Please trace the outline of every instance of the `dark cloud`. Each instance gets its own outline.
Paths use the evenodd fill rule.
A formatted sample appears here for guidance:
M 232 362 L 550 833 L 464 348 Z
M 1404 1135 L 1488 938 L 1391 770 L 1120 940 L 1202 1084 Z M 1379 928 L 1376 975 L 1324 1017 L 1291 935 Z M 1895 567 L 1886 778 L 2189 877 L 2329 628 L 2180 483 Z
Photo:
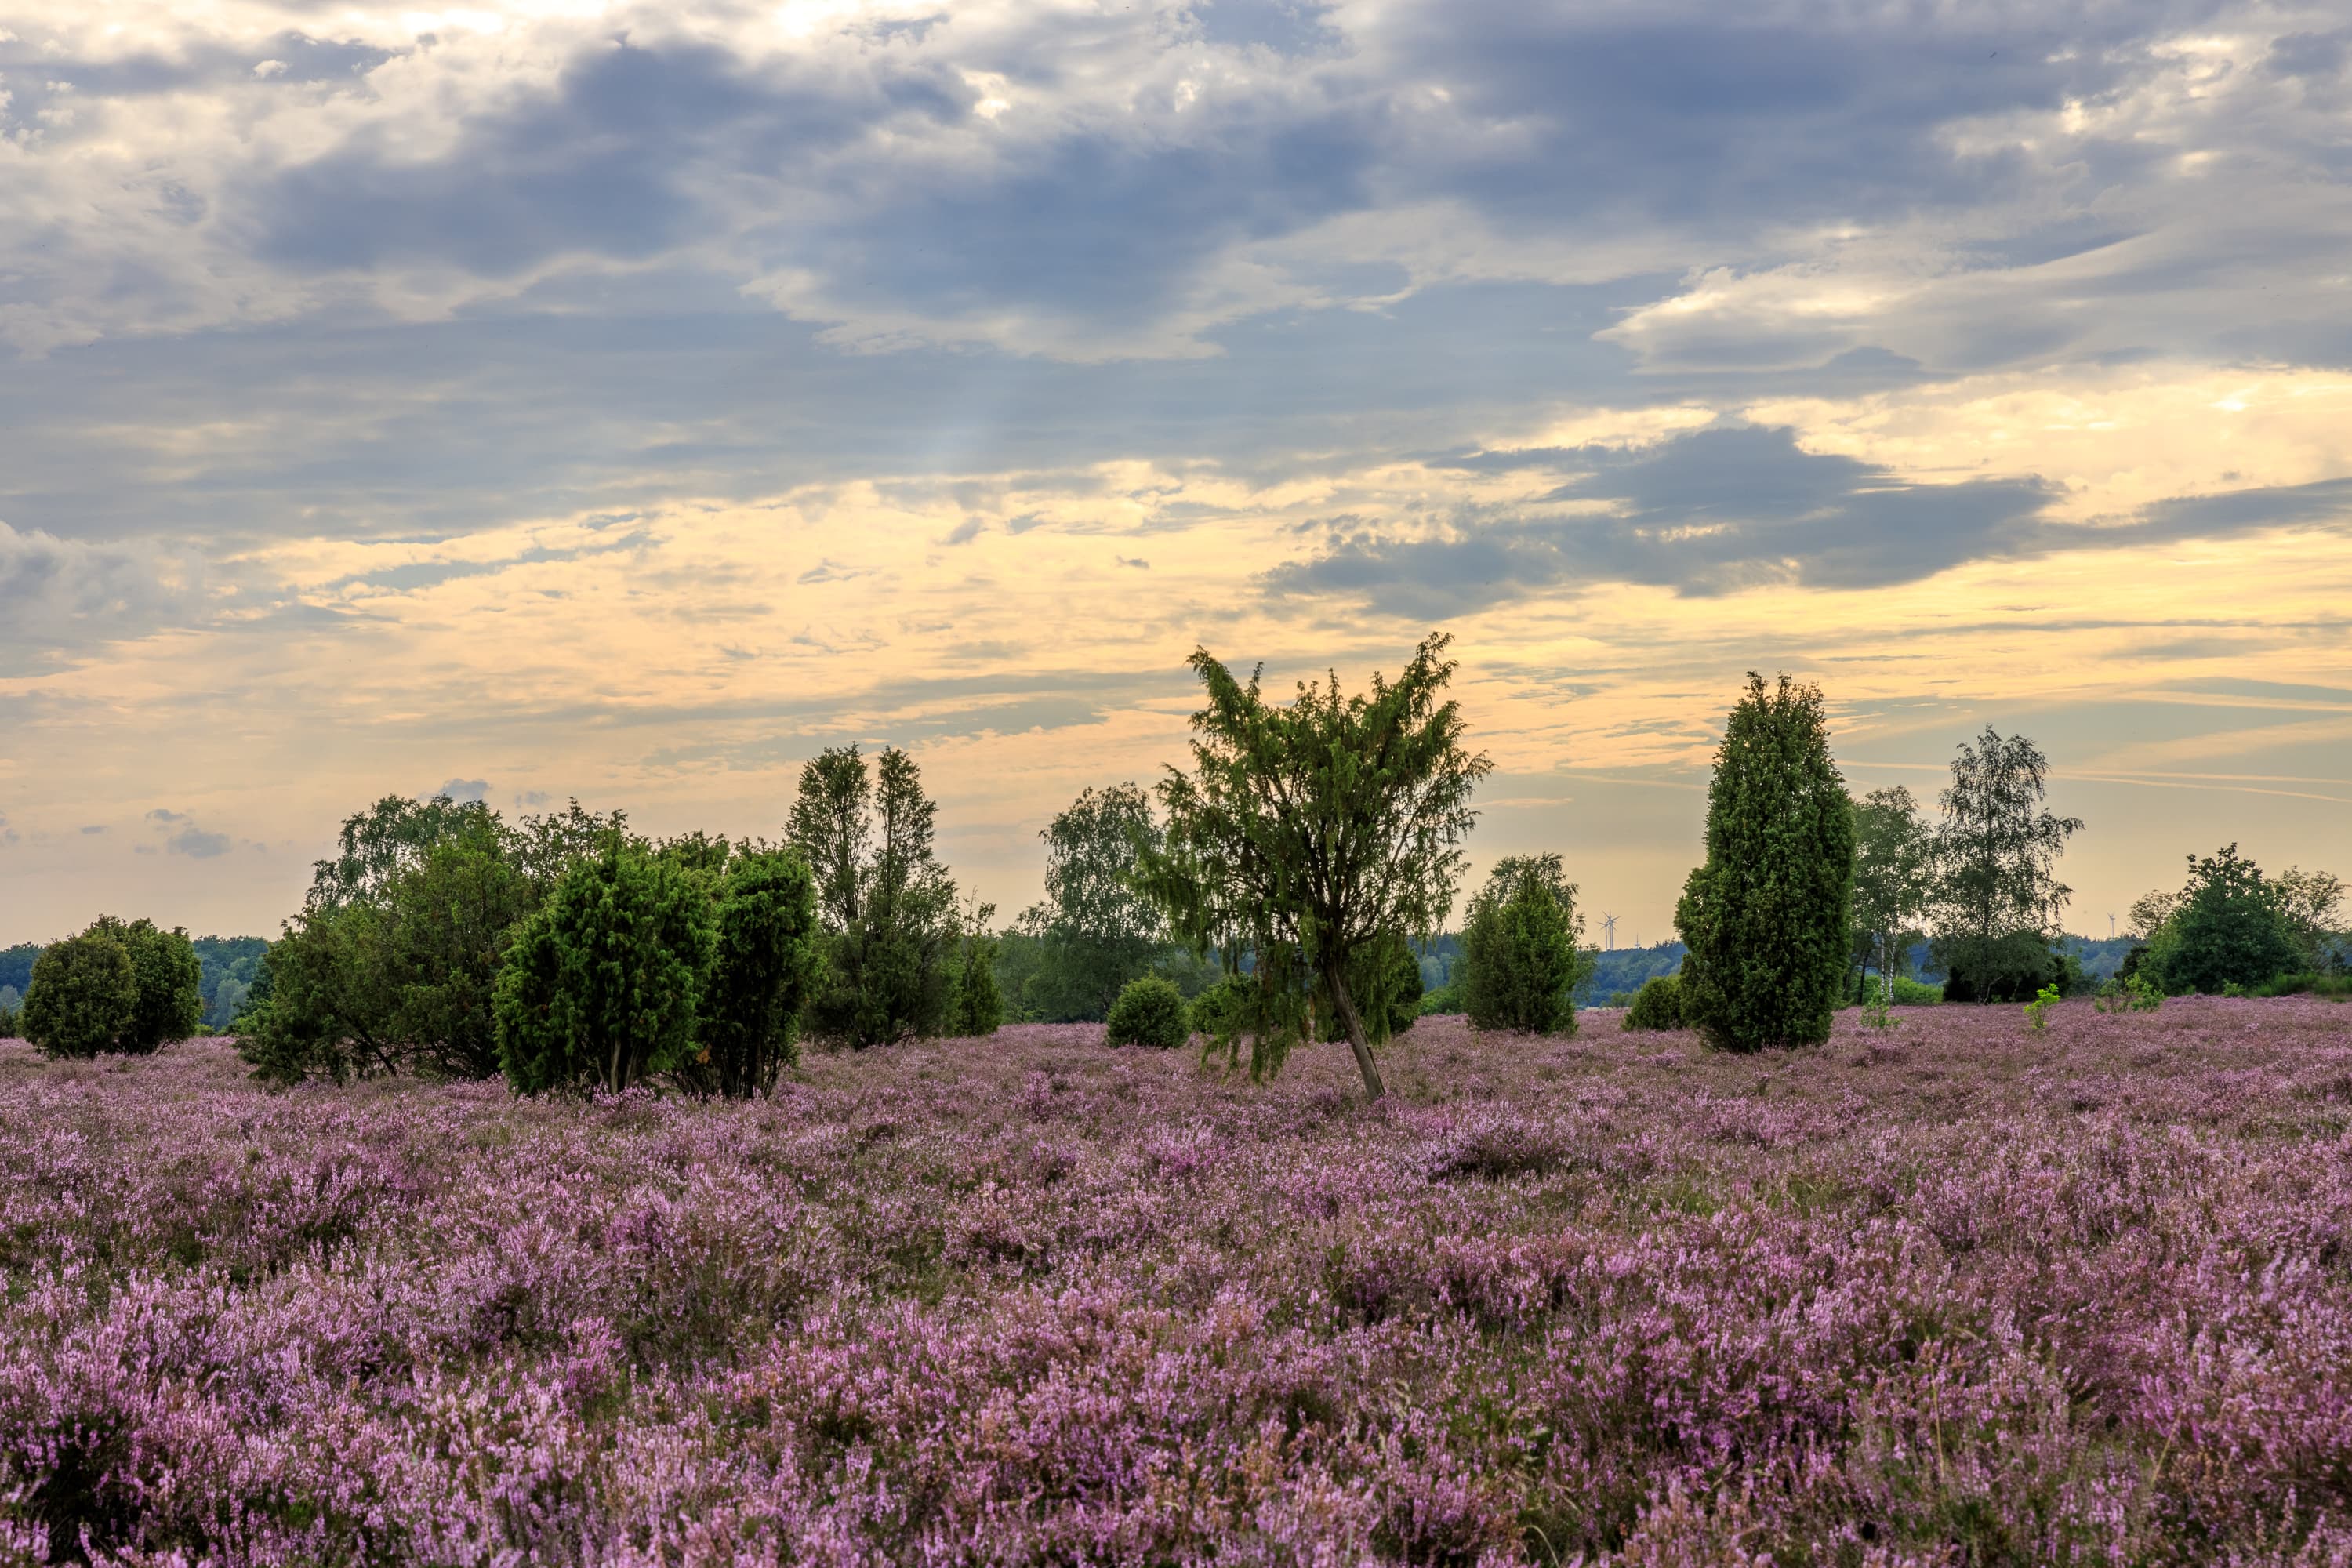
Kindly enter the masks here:
M 433 793 L 438 797 L 446 797 L 455 802 L 474 803 L 485 800 L 491 787 L 487 781 L 479 779 L 451 778 Z
M 1706 429 L 1642 448 L 1580 447 L 1526 454 L 1533 467 L 1579 470 L 1524 510 L 1507 516 L 1461 518 L 1444 530 L 1418 537 L 1365 530 L 1337 537 L 1323 555 L 1269 572 L 1266 584 L 1280 594 L 1335 592 L 1402 605 L 1417 613 L 1447 605 L 1457 611 L 1521 595 L 1606 582 L 1641 582 L 1705 595 L 1769 582 L 1853 588 L 1915 579 L 1975 557 L 2013 550 L 2034 532 L 2055 491 L 2037 479 L 1993 479 L 1943 485 L 1917 484 L 1848 457 L 1804 453 L 1788 429 L 1736 426 Z
M 177 830 L 165 839 L 167 852 L 199 859 L 215 858 L 226 853 L 232 846 L 232 839 L 228 834 L 205 831 L 191 826 Z

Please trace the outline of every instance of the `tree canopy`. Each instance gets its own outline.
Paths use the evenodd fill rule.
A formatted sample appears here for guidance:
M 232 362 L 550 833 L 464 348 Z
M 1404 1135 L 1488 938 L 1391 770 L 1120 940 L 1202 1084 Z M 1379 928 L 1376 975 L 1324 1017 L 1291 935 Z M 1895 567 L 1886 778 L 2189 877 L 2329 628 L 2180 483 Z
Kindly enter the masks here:
M 1277 1073 L 1290 1047 L 1311 1036 L 1316 1007 L 1336 1010 L 1370 1098 L 1385 1092 L 1365 1020 L 1347 980 L 1350 959 L 1391 933 L 1424 937 L 1444 920 L 1465 864 L 1461 845 L 1475 817 L 1469 798 L 1492 764 L 1465 749 L 1459 705 L 1443 695 L 1456 666 L 1443 656 L 1451 640 L 1441 633 L 1424 639 L 1394 683 L 1375 673 L 1369 694 L 1345 694 L 1335 672 L 1323 684 L 1300 683 L 1290 704 L 1267 702 L 1259 668 L 1244 685 L 1202 647 L 1188 661 L 1204 686 L 1205 706 L 1192 716 L 1192 771 L 1171 766 L 1157 789 L 1166 826 L 1163 843 L 1139 858 L 1138 882 L 1160 906 L 1178 938 L 1219 953 L 1233 973 L 1249 957 L 1249 1006 L 1231 1010 L 1218 1043 L 1235 1062 L 1241 1031 L 1251 1035 L 1250 1069 L 1256 1078 Z

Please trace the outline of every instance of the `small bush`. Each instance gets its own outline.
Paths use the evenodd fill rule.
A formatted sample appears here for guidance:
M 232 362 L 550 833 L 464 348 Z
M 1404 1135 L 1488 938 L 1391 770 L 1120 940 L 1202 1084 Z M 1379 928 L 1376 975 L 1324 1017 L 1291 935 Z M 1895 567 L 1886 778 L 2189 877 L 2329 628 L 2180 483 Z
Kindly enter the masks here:
M 1171 1049 L 1183 1046 L 1192 1033 L 1184 1000 L 1175 984 L 1159 976 L 1146 976 L 1129 983 L 1118 994 L 1108 1016 L 1106 1037 L 1110 1046 L 1131 1045 Z
M 1245 1031 L 1254 981 L 1244 975 L 1226 973 L 1192 1000 L 1189 1010 L 1191 1032 L 1213 1039 L 1224 1035 Z
M 1424 993 L 1420 1003 L 1420 1014 L 1423 1016 L 1461 1014 L 1465 1009 L 1462 989 L 1457 983 L 1450 983 L 1435 989 Z
M 727 869 L 716 910 L 715 955 L 707 993 L 698 1010 L 698 1050 L 678 1074 L 681 1083 L 698 1092 L 742 1099 L 772 1090 L 782 1068 L 798 1063 L 800 1019 L 816 974 L 820 940 L 814 879 L 798 850 L 772 852 L 746 849 Z
M 1897 1005 L 1939 1005 L 1946 999 L 1942 985 L 1930 984 L 1904 976 L 1896 976 L 1893 983 L 1892 1004 Z
M 1670 1031 L 1685 1028 L 1678 977 L 1673 975 L 1653 976 L 1635 994 L 1622 1022 L 1622 1028 L 1629 1031 Z
M 967 935 L 950 991 L 949 1034 L 961 1037 L 983 1037 L 995 1034 L 1003 1023 L 1004 1012 L 1003 995 L 995 976 L 997 940 L 977 932 Z

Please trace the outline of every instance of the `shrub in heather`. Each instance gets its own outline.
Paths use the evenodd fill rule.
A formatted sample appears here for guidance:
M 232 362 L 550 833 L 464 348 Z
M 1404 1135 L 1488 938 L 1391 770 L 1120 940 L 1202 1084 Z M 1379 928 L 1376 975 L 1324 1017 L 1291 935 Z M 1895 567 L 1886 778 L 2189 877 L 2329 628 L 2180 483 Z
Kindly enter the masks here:
M 1685 1027 L 1678 978 L 1673 974 L 1650 977 L 1635 994 L 1623 1017 L 1622 1028 L 1630 1031 L 1674 1031 Z
M 821 963 L 814 879 L 801 853 L 749 849 L 735 856 L 726 868 L 715 915 L 714 959 L 698 1010 L 696 1051 L 678 1069 L 679 1081 L 698 1091 L 739 1099 L 771 1091 L 782 1069 L 798 1062 L 800 1018 Z
M 97 925 L 85 931 L 47 945 L 36 962 L 22 1018 L 25 1037 L 44 1055 L 55 1058 L 92 1058 L 113 1049 L 129 1028 L 139 1004 L 139 972 L 129 948 L 111 931 Z
M 1184 1046 L 1191 1034 L 1186 1002 L 1175 984 L 1160 976 L 1150 975 L 1129 982 L 1120 992 L 1110 1011 L 1105 1038 L 1113 1046 L 1130 1045 L 1171 1049 Z
M 103 916 L 93 928 L 112 931 L 132 957 L 138 997 L 115 1048 L 129 1054 L 151 1054 L 165 1043 L 187 1039 L 202 1022 L 201 964 L 185 929 L 162 930 L 144 918 L 126 923 Z
M 1191 1032 L 1213 1038 L 1246 1031 L 1254 1003 L 1247 991 L 1255 983 L 1251 976 L 1240 973 L 1225 973 L 1191 1000 L 1187 1013 Z
M 495 1013 L 499 1054 L 507 1077 L 519 1092 L 596 1089 L 616 1094 L 649 1075 L 677 1068 L 693 1055 L 697 1016 L 712 958 L 714 910 L 704 889 L 675 860 L 648 854 L 614 834 L 596 858 L 576 861 L 564 871 L 545 905 L 518 930 L 497 984 Z
M 1855 827 L 1843 780 L 1830 756 L 1822 693 L 1783 674 L 1774 689 L 1750 671 L 1748 690 L 1730 714 L 1710 786 L 1706 831 L 1706 860 L 1689 875 L 1675 921 L 1686 946 L 1679 993 L 1686 1023 L 1717 1048 L 1738 1051 L 1818 1043 L 1829 1037 L 1847 958 Z
M 1578 947 L 1583 921 L 1575 906 L 1576 886 L 1567 881 L 1559 855 L 1504 857 L 1469 904 L 1464 926 L 1461 986 L 1465 1010 L 1473 1025 L 1482 1029 L 1509 1029 L 1545 1035 L 1575 1035 L 1574 992 L 1592 966 Z

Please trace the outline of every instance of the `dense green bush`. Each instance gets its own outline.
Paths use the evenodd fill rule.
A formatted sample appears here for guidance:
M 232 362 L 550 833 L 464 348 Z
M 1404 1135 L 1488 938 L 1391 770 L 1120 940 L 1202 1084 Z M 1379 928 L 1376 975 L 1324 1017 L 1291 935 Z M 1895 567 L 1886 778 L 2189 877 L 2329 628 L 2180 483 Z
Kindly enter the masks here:
M 1896 976 L 1893 983 L 1892 1004 L 1898 1005 L 1927 1005 L 1942 1004 L 1946 1000 L 1943 986 L 1925 983 L 1905 976 Z
M 813 874 L 798 851 L 744 850 L 727 864 L 716 910 L 714 961 L 698 1015 L 696 1051 L 677 1071 L 680 1083 L 698 1092 L 740 1098 L 771 1091 L 783 1068 L 797 1063 L 801 1015 L 820 968 L 820 938 Z
M 200 967 L 184 930 L 162 931 L 146 919 L 127 922 L 103 915 L 80 935 L 49 946 L 36 963 L 21 1020 L 26 1038 L 47 1055 L 88 1058 L 100 1053 L 151 1054 L 165 1043 L 189 1037 L 202 1022 Z
M 1424 992 L 1420 1001 L 1420 1010 L 1423 1016 L 1461 1014 L 1465 1008 L 1460 982 L 1449 982 L 1443 985 Z
M 1730 714 L 1710 788 L 1706 829 L 1706 862 L 1691 873 L 1676 910 L 1676 922 L 1687 949 L 1678 987 L 1685 1018 L 1710 1045 L 1733 1051 L 1818 1043 L 1829 1036 L 1848 955 L 1848 920 L 1855 829 L 1843 783 L 1830 757 L 1822 693 L 1782 676 L 1775 690 L 1751 671 L 1747 693 Z
M 47 945 L 36 962 L 22 1018 L 25 1037 L 45 1057 L 87 1059 L 114 1049 L 138 1007 L 139 973 L 129 949 L 110 932 L 95 926 L 81 933 Z
M 1170 981 L 1153 974 L 1129 982 L 1120 992 L 1109 1013 L 1106 1035 L 1107 1043 L 1114 1046 L 1131 1045 L 1171 1049 L 1184 1046 L 1192 1031 L 1186 1005 L 1177 987 Z
M 1575 908 L 1576 887 L 1565 879 L 1560 856 L 1507 857 L 1497 863 L 1484 888 L 1471 900 L 1465 918 L 1459 983 L 1468 1019 L 1475 1027 L 1565 1036 L 1575 1034 L 1574 993 L 1591 964 L 1577 946 L 1582 922 Z
M 509 1079 L 520 1092 L 593 1088 L 615 1094 L 647 1077 L 682 1066 L 694 1053 L 698 1009 L 709 980 L 714 947 L 714 909 L 705 889 L 677 861 L 650 855 L 614 834 L 596 858 L 576 861 L 562 875 L 546 903 L 517 931 L 497 985 L 494 1010 L 499 1055 Z
M 1622 1027 L 1629 1031 L 1673 1031 L 1685 1027 L 1679 981 L 1675 975 L 1649 978 L 1635 994 L 1624 1016 Z
M 2233 843 L 2210 857 L 2190 857 L 2190 880 L 2184 900 L 2156 935 L 2147 963 L 2166 992 L 2221 994 L 2226 986 L 2257 988 L 2301 967 L 2305 952 L 2258 866 L 2240 856 Z
M 21 1025 L 22 994 L 12 985 L 0 985 L 0 1038 L 16 1037 Z

